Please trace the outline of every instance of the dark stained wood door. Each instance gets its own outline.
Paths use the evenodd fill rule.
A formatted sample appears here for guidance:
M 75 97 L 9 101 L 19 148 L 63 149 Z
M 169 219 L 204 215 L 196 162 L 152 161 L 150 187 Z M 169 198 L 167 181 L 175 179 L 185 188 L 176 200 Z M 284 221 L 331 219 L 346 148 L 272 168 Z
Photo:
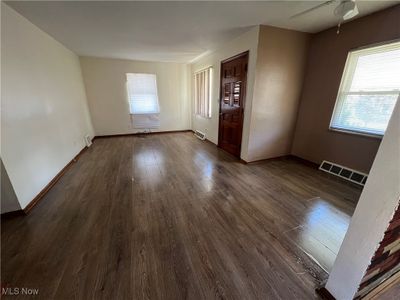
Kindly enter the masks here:
M 228 152 L 240 158 L 244 112 L 244 104 L 246 92 L 247 67 L 248 61 L 248 52 L 246 52 L 223 61 L 222 60 L 221 67 L 220 106 L 219 121 L 219 133 L 218 146 Z

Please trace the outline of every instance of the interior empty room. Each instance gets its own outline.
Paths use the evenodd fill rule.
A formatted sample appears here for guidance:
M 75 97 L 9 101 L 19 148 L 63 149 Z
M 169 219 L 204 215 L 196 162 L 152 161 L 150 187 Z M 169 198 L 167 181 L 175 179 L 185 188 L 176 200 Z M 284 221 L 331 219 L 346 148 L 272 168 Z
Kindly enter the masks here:
M 1 1 L 1 298 L 8 299 L 310 299 L 400 299 L 400 46 L 400 1 L 331 0 L 327 1 Z

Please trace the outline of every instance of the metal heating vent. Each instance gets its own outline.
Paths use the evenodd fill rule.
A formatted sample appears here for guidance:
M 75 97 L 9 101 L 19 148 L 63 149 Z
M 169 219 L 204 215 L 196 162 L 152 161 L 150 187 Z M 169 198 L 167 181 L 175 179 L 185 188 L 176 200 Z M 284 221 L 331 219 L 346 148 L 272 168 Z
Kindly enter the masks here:
M 368 174 L 363 173 L 343 166 L 327 161 L 323 161 L 320 166 L 319 169 L 323 171 L 327 172 L 345 179 L 352 182 L 356 183 L 360 185 L 365 185 L 368 175 Z
M 196 137 L 200 139 L 200 140 L 204 140 L 206 139 L 206 135 L 202 132 L 198 130 L 197 129 L 194 133 Z

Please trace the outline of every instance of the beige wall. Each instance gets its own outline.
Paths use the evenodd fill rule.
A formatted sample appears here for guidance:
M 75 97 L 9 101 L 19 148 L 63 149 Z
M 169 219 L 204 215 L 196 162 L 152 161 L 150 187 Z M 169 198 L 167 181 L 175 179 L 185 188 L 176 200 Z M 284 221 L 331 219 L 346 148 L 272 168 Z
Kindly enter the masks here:
M 221 45 L 219 49 L 201 58 L 191 65 L 191 80 L 193 80 L 195 72 L 209 66 L 213 66 L 213 72 L 211 104 L 211 119 L 204 118 L 194 115 L 194 111 L 192 111 L 192 129 L 204 132 L 209 140 L 216 144 L 218 143 L 219 110 L 220 84 L 220 67 L 221 61 L 246 51 L 249 51 L 249 56 L 248 71 L 244 118 L 241 154 L 242 159 L 247 160 L 247 153 L 250 123 L 251 101 L 253 96 L 254 74 L 255 67 L 257 56 L 258 35 L 259 27 L 255 26 L 247 32 L 232 40 Z M 194 100 L 192 96 L 192 101 Z
M 190 129 L 189 73 L 189 66 L 185 64 L 154 62 L 145 62 L 125 60 L 88 57 L 81 57 L 80 59 L 90 111 L 96 135 L 105 135 L 131 133 L 141 131 L 133 128 L 129 112 L 129 108 L 126 89 L 126 73 L 151 73 L 156 74 L 157 78 L 158 94 L 160 106 L 160 127 L 157 131 L 183 130 Z
M 212 117 L 208 119 L 197 116 L 192 111 L 192 128 L 205 132 L 209 140 L 217 144 L 218 140 L 219 103 L 220 91 L 220 65 L 223 60 L 245 51 L 249 50 L 249 60 L 242 142 L 241 158 L 246 161 L 251 161 L 290 154 L 305 66 L 309 34 L 266 26 L 257 26 L 235 39 L 222 45 L 218 50 L 200 59 L 192 65 L 192 79 L 195 72 L 209 66 L 213 66 L 212 99 Z
M 1 107 L 1 157 L 22 208 L 24 208 L 84 146 L 84 136 L 93 134 L 78 57 L 2 2 L 1 7 Z
M 304 74 L 309 38 L 309 34 L 267 26 L 260 26 L 257 60 L 254 87 L 247 161 L 253 161 L 286 155 L 290 154 Z
M 374 159 L 381 140 L 376 138 L 330 131 L 329 126 L 348 52 L 359 47 L 400 38 L 400 4 L 392 8 L 343 24 L 339 35 L 336 34 L 336 27 L 314 35 L 311 41 L 305 78 L 292 153 L 305 159 L 318 163 L 325 159 L 360 171 L 368 172 Z

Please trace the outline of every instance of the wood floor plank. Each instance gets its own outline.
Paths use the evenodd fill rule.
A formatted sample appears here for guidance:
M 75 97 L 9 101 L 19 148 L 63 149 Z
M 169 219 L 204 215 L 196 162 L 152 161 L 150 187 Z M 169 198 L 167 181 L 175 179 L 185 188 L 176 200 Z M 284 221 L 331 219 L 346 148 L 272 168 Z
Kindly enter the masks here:
M 190 133 L 173 133 L 161 135 L 133 136 L 98 139 L 65 174 L 28 216 L 2 220 L 1 236 L 2 284 L 11 287 L 39 288 L 38 299 L 316 299 L 315 289 L 328 275 L 309 251 L 326 247 L 329 252 L 322 252 L 323 266 L 327 269 L 340 246 L 361 191 L 359 187 L 339 180 L 295 159 L 283 158 L 246 165 L 209 143 L 198 140 Z M 23 295 L 15 295 L 13 299 L 23 299 Z

